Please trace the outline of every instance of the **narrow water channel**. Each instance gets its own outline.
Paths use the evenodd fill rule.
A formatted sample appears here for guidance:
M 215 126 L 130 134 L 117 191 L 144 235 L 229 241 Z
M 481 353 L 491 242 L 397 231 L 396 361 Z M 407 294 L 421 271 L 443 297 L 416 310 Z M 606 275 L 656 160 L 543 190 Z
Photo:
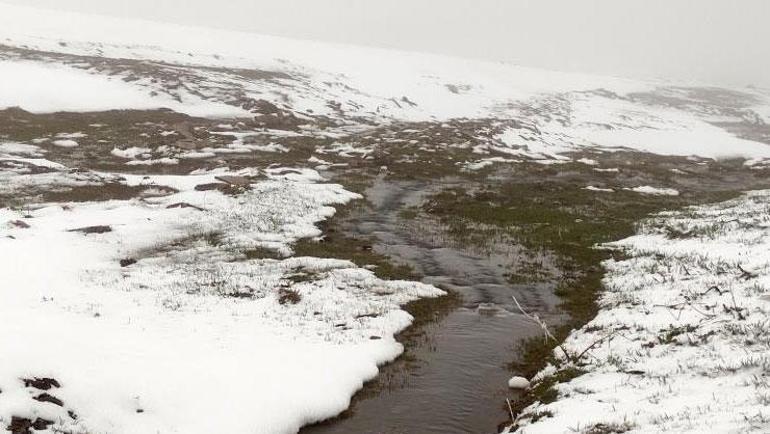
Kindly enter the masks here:
M 550 284 L 510 284 L 505 277 L 506 267 L 520 251 L 512 246 L 497 246 L 486 253 L 470 252 L 441 240 L 434 240 L 408 229 L 399 215 L 404 206 L 419 205 L 427 194 L 437 187 L 423 183 L 389 182 L 381 179 L 365 193 L 371 208 L 349 218 L 344 224 L 347 235 L 372 237 L 377 240 L 373 247 L 376 251 L 388 255 L 394 262 L 410 264 L 422 277 L 424 282 L 450 289 L 461 297 L 460 306 L 433 323 L 423 326 L 421 339 L 408 343 L 406 355 L 411 363 L 396 363 L 382 367 L 376 393 L 363 393 L 355 400 L 350 415 L 330 422 L 302 429 L 303 434 L 342 433 L 494 433 L 499 423 L 508 419 L 504 398 L 514 396 L 506 385 L 510 374 L 505 366 L 516 358 L 516 344 L 522 340 L 540 334 L 539 328 L 526 320 L 516 309 L 511 296 L 516 297 L 525 308 L 553 321 L 558 321 L 557 299 Z

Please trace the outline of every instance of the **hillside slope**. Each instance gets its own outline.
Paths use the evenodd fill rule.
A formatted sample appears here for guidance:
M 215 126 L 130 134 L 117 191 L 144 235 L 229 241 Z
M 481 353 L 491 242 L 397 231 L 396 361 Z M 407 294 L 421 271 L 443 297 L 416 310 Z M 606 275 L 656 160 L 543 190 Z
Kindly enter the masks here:
M 437 183 L 423 194 L 440 193 L 445 178 L 455 179 L 453 198 L 473 197 L 484 216 L 491 204 L 516 216 L 539 217 L 517 211 L 514 197 L 491 190 L 498 181 L 512 193 L 528 192 L 547 176 L 555 184 L 554 201 L 577 196 L 589 203 L 614 204 L 602 196 L 613 193 L 625 203 L 678 204 L 689 199 L 763 183 L 770 163 L 769 97 L 755 89 L 731 90 L 569 74 L 432 55 L 343 46 L 158 23 L 42 10 L 0 4 L 0 277 L 0 424 L 14 432 L 47 431 L 76 433 L 217 432 L 293 433 L 308 424 L 331 418 L 348 408 L 355 392 L 405 349 L 395 336 L 415 321 L 403 305 L 447 293 L 427 283 L 417 282 L 368 243 L 348 244 L 342 233 L 324 233 L 319 225 L 345 207 L 364 206 L 367 182 L 388 178 Z M 591 213 L 573 215 L 570 206 L 553 203 L 556 221 L 583 222 Z M 540 229 L 550 223 L 525 222 Z M 522 189 L 509 180 L 528 182 Z

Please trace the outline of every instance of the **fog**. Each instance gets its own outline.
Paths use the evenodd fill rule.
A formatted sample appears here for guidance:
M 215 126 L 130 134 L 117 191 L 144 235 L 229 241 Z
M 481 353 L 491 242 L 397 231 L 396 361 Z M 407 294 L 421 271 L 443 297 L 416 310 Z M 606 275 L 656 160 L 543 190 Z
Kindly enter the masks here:
M 231 0 L 223 1 L 181 0 L 1 0 L 13 3 L 232 29 L 284 36 L 473 57 L 566 71 L 576 71 L 620 76 L 668 78 L 678 81 L 735 86 L 755 85 L 770 88 L 770 25 L 770 2 L 763 0 L 484 0 Z

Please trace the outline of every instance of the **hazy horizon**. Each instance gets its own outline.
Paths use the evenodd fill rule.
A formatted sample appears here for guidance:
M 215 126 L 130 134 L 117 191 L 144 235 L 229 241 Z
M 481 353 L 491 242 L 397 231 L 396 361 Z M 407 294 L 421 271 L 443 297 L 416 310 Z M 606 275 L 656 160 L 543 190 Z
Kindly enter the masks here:
M 358 0 L 291 0 L 279 2 L 236 0 L 217 4 L 199 0 L 133 1 L 129 4 L 112 0 L 1 0 L 9 3 L 198 25 L 288 37 L 444 54 L 514 63 L 525 66 L 637 78 L 661 78 L 737 87 L 749 85 L 770 88 L 770 51 L 764 41 L 770 40 L 770 28 L 762 23 L 770 14 L 770 3 L 762 0 L 743 0 L 739 4 L 723 0 L 615 1 L 609 0 L 565 1 L 445 0 L 440 3 L 428 0 L 392 0 L 388 2 L 365 2 Z

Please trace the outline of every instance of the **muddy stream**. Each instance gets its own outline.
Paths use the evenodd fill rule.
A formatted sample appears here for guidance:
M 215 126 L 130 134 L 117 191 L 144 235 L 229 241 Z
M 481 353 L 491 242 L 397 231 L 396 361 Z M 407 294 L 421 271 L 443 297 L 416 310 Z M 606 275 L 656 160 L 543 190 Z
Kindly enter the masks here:
M 382 367 L 376 390 L 369 384 L 355 400 L 349 415 L 301 430 L 306 434 L 335 433 L 495 433 L 499 423 L 508 419 L 504 398 L 516 396 L 506 388 L 510 374 L 505 365 L 516 358 L 516 343 L 539 334 L 539 329 L 519 313 L 513 301 L 514 295 L 529 312 L 536 312 L 551 322 L 558 321 L 557 299 L 550 284 L 510 284 L 505 277 L 506 269 L 522 252 L 516 246 L 493 242 L 485 252 L 475 252 L 456 246 L 444 239 L 430 235 L 430 229 L 416 230 L 398 214 L 406 206 L 419 206 L 428 194 L 448 186 L 415 182 L 391 182 L 380 178 L 365 194 L 372 207 L 346 218 L 344 225 L 347 236 L 367 236 L 375 239 L 374 250 L 390 257 L 393 262 L 409 264 L 423 277 L 423 281 L 455 292 L 461 298 L 460 306 L 421 329 L 421 338 L 405 342 L 410 363 L 395 363 Z

